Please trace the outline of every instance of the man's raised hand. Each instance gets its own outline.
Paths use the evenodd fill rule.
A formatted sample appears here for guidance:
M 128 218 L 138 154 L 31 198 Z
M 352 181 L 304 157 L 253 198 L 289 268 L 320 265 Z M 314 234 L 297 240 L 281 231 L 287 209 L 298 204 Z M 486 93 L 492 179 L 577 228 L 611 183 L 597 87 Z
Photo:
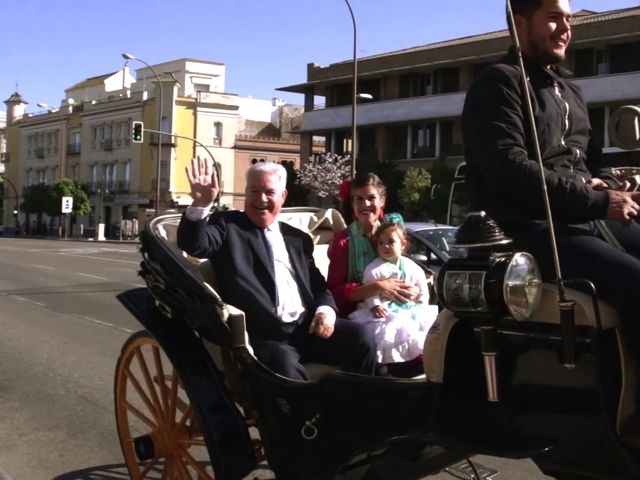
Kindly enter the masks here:
M 211 160 L 204 158 L 198 157 L 192 160 L 191 165 L 185 168 L 191 189 L 191 195 L 194 201 L 193 205 L 197 207 L 210 207 L 217 197 L 219 192 L 218 181 L 216 171 Z

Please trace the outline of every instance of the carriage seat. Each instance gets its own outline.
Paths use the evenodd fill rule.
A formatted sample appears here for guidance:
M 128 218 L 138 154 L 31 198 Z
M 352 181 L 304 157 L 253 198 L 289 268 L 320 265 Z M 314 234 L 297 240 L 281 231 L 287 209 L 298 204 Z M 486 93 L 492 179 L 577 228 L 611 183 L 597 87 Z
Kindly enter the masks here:
M 542 283 L 542 296 L 540 304 L 529 321 L 541 323 L 558 323 L 559 319 L 558 306 L 557 308 L 558 297 L 557 286 L 552 283 Z M 597 327 L 596 314 L 591 296 L 575 289 L 568 288 L 564 290 L 568 298 L 576 300 L 575 317 L 575 322 L 577 326 Z M 598 300 L 598 306 L 600 313 L 602 328 L 607 329 L 614 328 L 621 324 L 618 312 L 615 308 L 601 300 Z
M 333 232 L 347 228 L 338 210 L 301 207 L 282 209 L 279 219 L 309 233 L 314 242 L 314 261 L 326 279 L 329 264 L 327 253 L 328 243 L 333 236 Z M 234 306 L 228 305 L 228 313 L 234 320 L 230 326 L 234 340 L 234 346 L 245 346 L 253 353 L 247 336 L 243 312 Z M 181 253 L 196 267 L 202 276 L 206 286 L 216 296 L 218 282 L 215 273 L 209 260 L 190 256 L 185 252 Z M 156 233 L 173 246 L 177 246 L 177 229 L 180 217 L 176 218 L 158 225 Z M 317 379 L 330 372 L 338 370 L 335 366 L 317 363 L 305 363 L 305 368 L 311 379 Z

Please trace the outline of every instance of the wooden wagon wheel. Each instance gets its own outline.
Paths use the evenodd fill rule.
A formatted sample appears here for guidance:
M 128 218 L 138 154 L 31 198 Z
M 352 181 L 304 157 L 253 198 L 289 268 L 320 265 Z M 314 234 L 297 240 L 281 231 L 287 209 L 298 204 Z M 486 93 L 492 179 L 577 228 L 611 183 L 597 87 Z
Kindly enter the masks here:
M 131 336 L 124 345 L 117 363 L 115 378 L 115 407 L 118 435 L 129 473 L 133 480 L 152 479 L 185 479 L 214 480 L 214 475 L 206 446 L 189 400 L 183 388 L 178 374 L 155 339 L 145 330 Z

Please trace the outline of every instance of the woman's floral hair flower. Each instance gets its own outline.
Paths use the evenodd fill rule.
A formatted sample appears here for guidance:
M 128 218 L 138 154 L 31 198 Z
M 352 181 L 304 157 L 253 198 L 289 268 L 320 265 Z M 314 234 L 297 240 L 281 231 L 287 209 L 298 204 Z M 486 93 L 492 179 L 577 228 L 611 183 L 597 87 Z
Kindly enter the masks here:
M 340 200 L 343 202 L 347 201 L 350 197 L 351 185 L 351 180 L 347 179 L 342 182 L 342 183 L 340 187 L 338 195 Z

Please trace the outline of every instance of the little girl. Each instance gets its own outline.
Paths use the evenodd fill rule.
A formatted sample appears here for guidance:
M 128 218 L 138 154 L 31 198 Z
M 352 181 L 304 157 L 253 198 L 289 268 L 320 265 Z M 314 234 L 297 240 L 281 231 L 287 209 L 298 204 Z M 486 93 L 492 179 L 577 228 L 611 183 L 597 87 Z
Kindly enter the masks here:
M 358 305 L 358 309 L 348 316 L 353 320 L 370 324 L 374 331 L 377 349 L 377 360 L 379 364 L 386 364 L 411 361 L 422 355 L 426 336 L 438 313 L 437 305 L 429 305 L 429 282 L 423 269 L 410 259 L 401 255 L 407 243 L 402 217 L 398 214 L 385 215 L 384 221 L 375 232 L 375 240 L 379 257 L 367 265 L 363 273 L 362 282 L 366 283 L 385 278 L 396 278 L 418 287 L 420 294 L 416 300 L 405 303 L 398 302 L 375 295 L 366 299 Z

